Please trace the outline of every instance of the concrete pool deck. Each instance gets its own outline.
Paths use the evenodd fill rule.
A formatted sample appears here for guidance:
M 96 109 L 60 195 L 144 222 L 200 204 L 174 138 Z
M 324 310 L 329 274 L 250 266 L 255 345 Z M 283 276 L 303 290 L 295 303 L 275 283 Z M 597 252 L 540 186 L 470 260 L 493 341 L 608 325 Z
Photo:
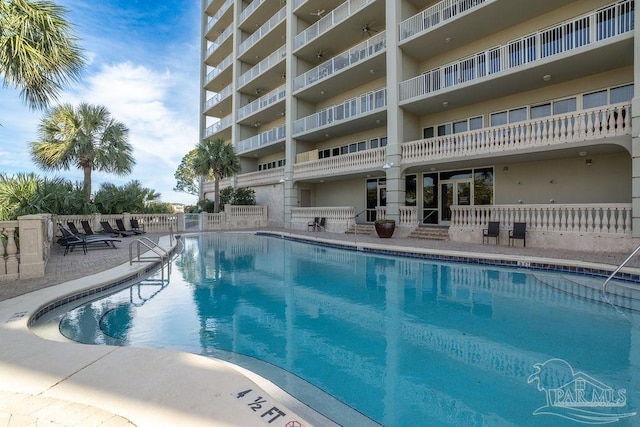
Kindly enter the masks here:
M 170 425 L 193 426 L 205 425 L 230 426 L 277 425 L 330 425 L 328 421 L 268 383 L 229 363 L 200 356 L 168 350 L 85 345 L 41 338 L 47 331 L 36 334 L 28 328 L 28 320 L 41 307 L 62 297 L 134 274 L 146 266 L 139 264 L 129 265 L 128 240 L 124 239 L 117 249 L 90 249 L 86 256 L 79 250 L 65 256 L 57 245 L 53 250 L 43 278 L 17 282 L 0 282 L 0 426 L 55 425 L 147 426 Z M 613 269 L 629 255 L 624 253 L 600 253 L 444 242 L 402 238 L 380 239 L 374 236 L 352 235 L 322 232 L 294 232 L 273 229 L 269 231 L 315 240 L 321 240 L 375 247 L 474 257 L 490 257 L 526 261 L 537 260 L 602 269 Z M 640 272 L 640 258 L 630 262 L 632 272 Z M 161 235 L 147 235 L 158 242 Z M 260 405 L 254 403 L 257 397 L 262 397 Z M 162 246 L 169 246 L 165 240 L 160 240 Z M 244 396 L 239 393 L 251 389 Z

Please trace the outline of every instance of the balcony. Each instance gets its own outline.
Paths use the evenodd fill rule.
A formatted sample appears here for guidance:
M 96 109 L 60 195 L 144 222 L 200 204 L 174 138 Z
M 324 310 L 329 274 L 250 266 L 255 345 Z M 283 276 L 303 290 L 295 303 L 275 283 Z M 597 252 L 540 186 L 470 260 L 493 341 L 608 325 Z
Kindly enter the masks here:
M 453 50 L 531 19 L 557 9 L 575 0 L 540 0 L 524 2 L 520 2 L 509 0 L 443 0 L 401 22 L 398 26 L 400 44 L 402 49 L 405 53 L 419 61 L 423 61 L 431 57 Z
M 235 146 L 237 154 L 244 154 L 250 151 L 253 151 L 264 148 L 269 148 L 269 150 L 262 150 L 263 154 L 270 153 L 275 153 L 280 151 L 284 151 L 284 146 L 280 147 L 280 146 L 275 147 L 274 144 L 283 143 L 286 137 L 286 129 L 284 124 L 273 128 L 265 132 L 259 134 L 247 139 L 237 142 Z
M 283 7 L 265 23 L 240 44 L 238 51 L 238 55 L 242 61 L 242 57 L 245 53 L 250 56 L 255 56 L 255 49 L 254 49 L 259 42 L 264 44 L 267 46 L 273 46 L 281 43 L 284 36 L 286 36 L 286 30 L 283 24 L 279 31 L 276 31 L 277 27 L 285 21 L 286 15 L 286 7 Z
M 278 167 L 276 168 L 237 175 L 237 187 L 243 188 L 244 187 L 261 186 L 275 184 L 279 183 L 284 176 L 284 167 Z
M 222 82 L 230 83 L 231 79 L 231 75 L 233 59 L 232 55 L 229 55 L 221 62 L 215 67 L 207 74 L 205 82 L 205 89 L 215 92 L 219 91 L 220 84 L 225 84 Z
M 205 64 L 213 66 L 222 59 L 223 56 L 230 54 L 232 47 L 231 43 L 232 39 L 231 35 L 233 34 L 233 25 L 230 25 L 217 37 L 215 41 L 211 43 L 207 49 L 205 57 Z
M 317 51 L 332 48 L 337 51 L 341 51 L 360 42 L 363 37 L 363 25 L 375 22 L 376 29 L 381 30 L 385 28 L 385 14 L 383 1 L 369 0 L 348 0 L 333 9 L 327 8 L 327 13 L 293 38 L 293 50 L 296 55 L 310 62 L 315 61 Z
M 231 99 L 230 97 L 233 92 L 233 85 L 228 85 L 221 91 L 217 93 L 206 101 L 204 107 L 203 111 L 207 114 L 211 110 L 217 107 L 218 110 L 222 110 L 223 112 L 230 109 L 231 105 Z M 222 103 L 225 101 L 229 101 L 224 103 L 224 106 Z
M 382 167 L 385 163 L 385 157 L 386 149 L 383 147 L 365 150 L 339 156 L 331 157 L 324 159 L 313 160 L 294 164 L 294 175 L 297 180 L 305 180 L 325 178 L 338 175 L 342 177 L 349 175 L 356 175 L 364 172 L 381 171 Z
M 470 97 L 478 102 L 541 87 L 547 82 L 541 80 L 542 75 L 563 76 L 566 81 L 629 65 L 633 62 L 633 1 L 628 0 L 532 34 L 519 38 L 508 43 L 442 66 L 400 83 L 400 104 L 407 110 L 419 115 L 436 111 L 443 102 L 447 102 L 449 108 L 468 103 Z M 428 102 L 419 102 L 428 99 Z
M 386 87 L 360 95 L 361 96 L 347 100 L 342 103 L 329 107 L 309 116 L 294 121 L 294 137 L 299 140 L 312 141 L 324 140 L 329 129 L 332 136 L 345 135 L 374 127 L 386 119 L 386 108 L 387 104 L 386 93 Z
M 357 85 L 361 85 L 379 78 L 386 73 L 386 65 L 385 56 L 380 54 L 386 51 L 386 32 L 384 31 L 364 41 L 352 48 L 340 54 L 299 76 L 294 79 L 294 94 L 299 98 L 314 102 L 313 95 L 304 92 L 305 89 L 312 88 L 314 93 L 322 91 L 326 93 L 340 93 Z M 338 74 L 345 78 L 334 80 L 330 78 Z
M 239 77 L 238 82 L 238 87 L 242 88 L 247 85 L 253 80 L 269 71 L 271 71 L 272 76 L 268 76 L 274 81 L 281 81 L 281 75 L 285 72 L 284 63 L 281 68 L 275 67 L 279 64 L 283 63 L 286 55 L 286 47 L 284 44 L 276 51 L 272 53 L 266 58 L 261 61 Z M 245 88 L 247 90 L 254 92 L 260 89 L 257 87 L 253 90 Z
M 243 119 L 251 117 L 253 121 L 264 122 L 270 121 L 278 115 L 284 115 L 282 114 L 274 112 L 271 107 L 280 107 L 282 113 L 284 112 L 284 106 L 279 104 L 283 103 L 286 96 L 286 88 L 284 84 L 278 88 L 257 99 L 250 103 L 239 109 L 237 114 L 238 122 L 241 123 Z M 261 112 L 265 113 L 264 115 L 260 115 Z
M 214 31 L 217 30 L 222 31 L 223 28 L 226 28 L 231 25 L 232 21 L 232 13 L 227 13 L 232 10 L 231 7 L 233 4 L 233 0 L 226 0 L 217 12 L 212 16 L 208 20 L 205 32 L 207 38 L 211 38 Z
M 547 152 L 549 156 L 556 156 L 559 149 L 600 145 L 606 143 L 610 150 L 614 148 L 612 144 L 619 145 L 631 151 L 631 103 L 624 103 L 559 115 L 494 127 L 404 143 L 401 148 L 402 161 L 403 167 L 415 164 L 430 164 L 459 159 L 482 158 L 528 152 Z M 599 150 L 607 150 L 601 146 Z
M 228 140 L 231 136 L 231 126 L 233 122 L 231 114 L 221 119 L 207 128 L 205 132 L 205 138 L 209 138 L 216 135 L 224 140 Z

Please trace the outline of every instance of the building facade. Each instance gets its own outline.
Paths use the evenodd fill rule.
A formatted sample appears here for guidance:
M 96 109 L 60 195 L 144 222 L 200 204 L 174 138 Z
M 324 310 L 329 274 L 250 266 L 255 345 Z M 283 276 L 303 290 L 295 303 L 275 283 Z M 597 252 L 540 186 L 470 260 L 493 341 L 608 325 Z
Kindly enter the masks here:
M 328 227 L 337 231 L 354 222 L 369 223 L 383 216 L 394 220 L 406 230 L 427 226 L 448 226 L 452 239 L 475 241 L 488 220 L 499 220 L 505 234 L 514 222 L 527 222 L 533 245 L 559 246 L 557 242 L 593 247 L 630 247 L 640 234 L 640 148 L 638 110 L 635 80 L 640 80 L 634 1 L 576 0 L 345 0 L 203 0 L 201 139 L 221 138 L 233 145 L 241 159 L 242 171 L 221 184 L 255 189 L 258 203 L 269 205 L 269 216 L 287 226 L 303 228 L 310 216 L 329 216 Z M 205 194 L 214 187 L 206 183 Z

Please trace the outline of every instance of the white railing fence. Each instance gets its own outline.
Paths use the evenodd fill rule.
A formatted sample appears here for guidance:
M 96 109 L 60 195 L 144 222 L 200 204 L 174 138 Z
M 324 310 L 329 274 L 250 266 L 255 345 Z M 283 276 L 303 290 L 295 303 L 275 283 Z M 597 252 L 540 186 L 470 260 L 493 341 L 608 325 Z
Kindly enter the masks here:
M 353 153 L 299 163 L 294 164 L 294 173 L 297 178 L 303 178 L 325 176 L 332 175 L 338 173 L 381 169 L 384 164 L 386 150 L 384 146 L 379 148 L 366 150 Z
M 316 218 L 326 218 L 325 230 L 331 232 L 344 232 L 353 221 L 355 214 L 355 207 L 341 206 L 339 207 L 315 207 L 291 208 L 291 229 L 296 230 L 308 230 L 308 224 Z

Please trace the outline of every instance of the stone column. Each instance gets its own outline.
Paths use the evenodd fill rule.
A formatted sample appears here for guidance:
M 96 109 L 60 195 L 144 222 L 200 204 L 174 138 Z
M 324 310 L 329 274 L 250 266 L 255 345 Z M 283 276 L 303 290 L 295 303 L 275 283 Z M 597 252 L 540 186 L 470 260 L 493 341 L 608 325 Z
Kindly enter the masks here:
M 50 217 L 43 215 L 26 215 L 18 218 L 20 238 L 20 279 L 40 278 L 44 276 L 46 256 L 44 256 L 45 240 L 44 235 L 49 240 L 53 238 L 53 224 Z M 42 221 L 45 217 L 49 221 Z

